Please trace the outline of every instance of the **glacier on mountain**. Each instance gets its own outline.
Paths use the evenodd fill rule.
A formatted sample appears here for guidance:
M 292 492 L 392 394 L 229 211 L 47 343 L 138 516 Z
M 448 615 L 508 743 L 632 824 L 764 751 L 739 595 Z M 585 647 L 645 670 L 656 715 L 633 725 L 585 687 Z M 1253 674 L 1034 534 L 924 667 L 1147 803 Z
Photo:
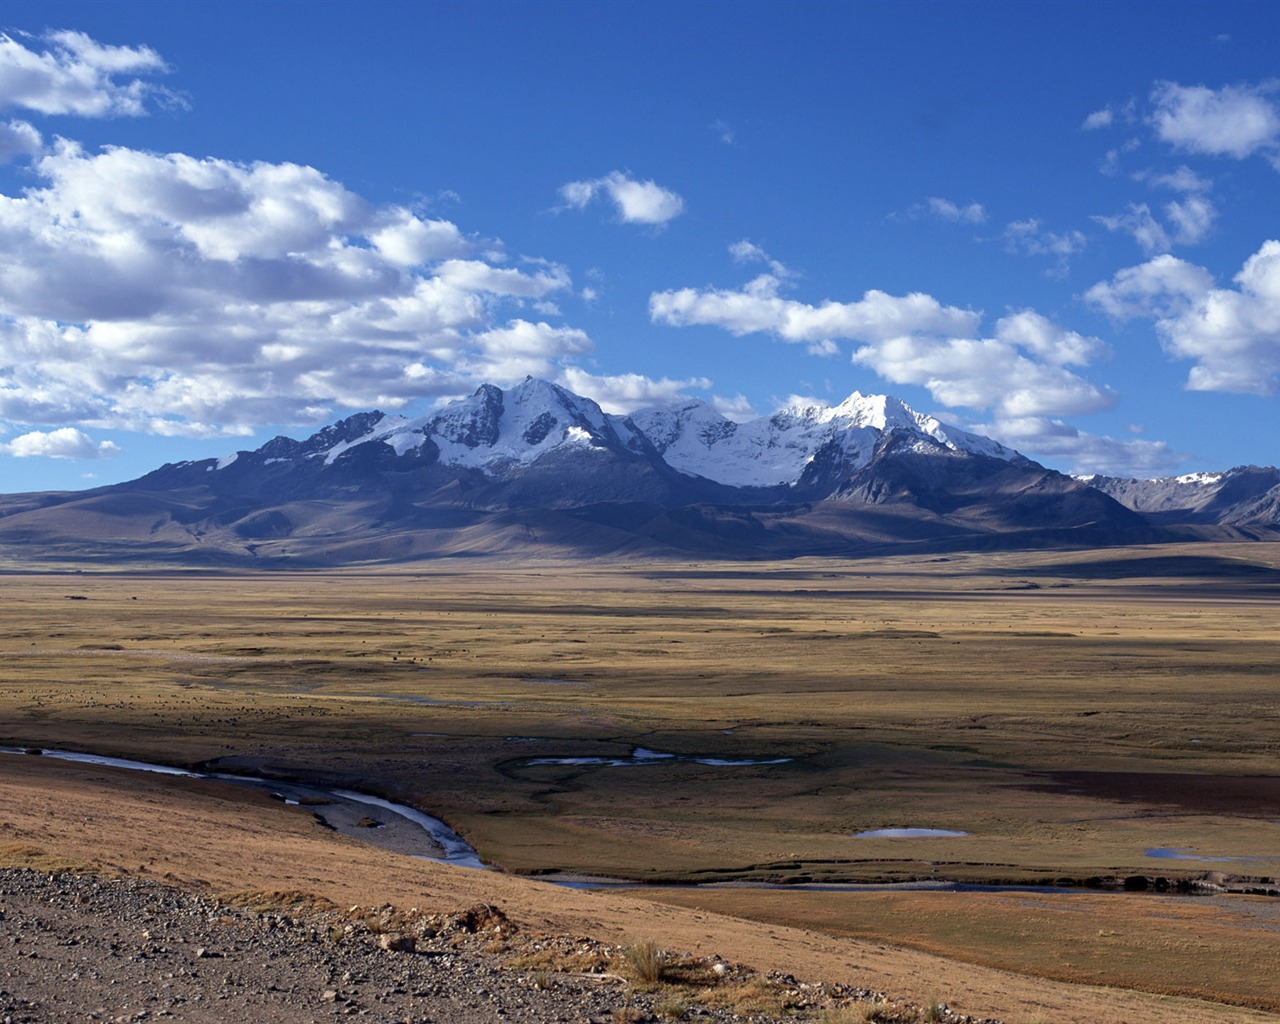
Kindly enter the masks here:
M 894 431 L 955 451 L 1012 461 L 1020 455 L 992 440 L 945 424 L 889 396 L 853 394 L 836 406 L 795 398 L 771 415 L 740 423 L 729 420 L 707 403 L 695 400 L 673 408 L 651 408 L 624 415 L 605 414 L 597 403 L 544 380 L 529 378 L 506 391 L 488 384 L 434 412 L 415 418 L 366 413 L 363 433 L 328 428 L 303 445 L 309 455 L 330 464 L 355 447 L 376 441 L 388 445 L 398 457 L 428 444 L 435 446 L 441 465 L 479 469 L 496 476 L 529 465 L 550 454 L 591 448 L 658 457 L 678 473 L 736 487 L 766 487 L 797 484 L 820 451 L 829 459 L 837 452 L 843 465 L 853 470 L 867 464 L 884 436 Z M 315 443 L 332 430 L 334 443 L 323 447 Z

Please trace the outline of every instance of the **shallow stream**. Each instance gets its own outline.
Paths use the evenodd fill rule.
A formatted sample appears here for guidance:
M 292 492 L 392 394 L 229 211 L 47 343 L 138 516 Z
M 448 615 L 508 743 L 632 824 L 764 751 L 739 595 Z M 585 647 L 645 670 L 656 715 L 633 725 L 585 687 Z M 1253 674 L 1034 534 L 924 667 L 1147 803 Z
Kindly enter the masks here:
M 442 821 L 412 807 L 349 789 L 215 772 L 201 772 L 133 760 L 40 748 L 39 756 L 106 767 L 210 780 L 263 789 L 286 804 L 305 806 L 325 825 L 344 834 L 394 852 L 471 869 L 489 870 L 474 848 Z M 1086 891 L 1067 887 L 969 884 L 941 881 L 927 881 L 884 884 L 831 883 L 780 883 L 745 881 L 699 883 L 692 887 L 707 888 L 741 887 L 774 890 L 869 892 L 908 890 L 964 892 L 1046 892 L 1070 893 Z M 621 766 L 681 761 L 720 766 L 775 764 L 787 762 L 790 758 L 736 761 L 668 754 L 637 748 L 630 757 L 530 759 L 527 763 Z M 622 879 L 555 873 L 538 877 L 546 883 L 575 888 L 638 887 L 646 884 Z M 852 834 L 852 838 L 964 838 L 967 832 L 927 828 L 886 828 Z M 1148 848 L 1144 855 L 1157 859 L 1212 861 L 1251 861 L 1280 859 L 1274 858 L 1203 856 L 1188 848 Z M 0 754 L 33 755 L 34 749 L 0 748 Z M 377 820 L 368 813 L 370 809 L 384 812 Z

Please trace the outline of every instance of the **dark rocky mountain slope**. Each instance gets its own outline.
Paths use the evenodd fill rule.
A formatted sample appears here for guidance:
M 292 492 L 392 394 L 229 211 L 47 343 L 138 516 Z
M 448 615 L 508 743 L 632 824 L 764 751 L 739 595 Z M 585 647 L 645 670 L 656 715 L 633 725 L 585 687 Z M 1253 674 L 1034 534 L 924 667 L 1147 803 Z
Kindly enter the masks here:
M 418 420 L 369 412 L 345 418 L 300 441 L 280 436 L 257 449 L 220 459 L 167 464 L 134 481 L 85 491 L 0 496 L 0 558 L 81 563 L 164 562 L 201 565 L 336 565 L 459 556 L 670 557 L 770 558 L 809 555 L 847 556 L 882 551 L 1144 543 L 1186 537 L 1180 526 L 1251 527 L 1250 537 L 1269 534 L 1277 522 L 1277 491 L 1264 489 L 1267 471 L 1229 474 L 1211 498 L 1185 510 L 1174 497 L 1135 499 L 1143 482 L 1077 480 L 1046 468 L 992 441 L 951 427 L 884 396 L 852 396 L 839 406 L 798 405 L 745 424 L 731 423 L 703 403 L 618 417 L 554 384 L 530 379 L 507 391 L 485 384 L 472 395 Z M 1253 511 L 1218 517 L 1214 501 Z

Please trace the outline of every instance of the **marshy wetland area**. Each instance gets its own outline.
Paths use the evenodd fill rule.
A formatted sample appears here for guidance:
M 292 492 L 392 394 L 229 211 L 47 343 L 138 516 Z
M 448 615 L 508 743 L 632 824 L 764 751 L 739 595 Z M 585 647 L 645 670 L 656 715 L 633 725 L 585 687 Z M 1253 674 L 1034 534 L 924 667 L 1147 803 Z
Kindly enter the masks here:
M 750 564 L 496 564 L 476 558 L 355 571 L 7 572 L 0 637 L 0 747 L 66 750 L 353 789 L 409 804 L 446 821 L 496 872 L 446 867 L 356 842 L 321 825 L 323 805 L 284 805 L 262 790 L 17 754 L 0 756 L 0 864 L 133 875 L 207 892 L 303 890 L 345 906 L 483 900 L 532 925 L 625 941 L 646 937 L 828 982 L 863 984 L 1013 1022 L 1280 1020 L 1280 546 L 1257 543 Z M 628 879 L 644 887 L 585 893 L 518 876 Z M 895 884 L 967 882 L 959 892 Z

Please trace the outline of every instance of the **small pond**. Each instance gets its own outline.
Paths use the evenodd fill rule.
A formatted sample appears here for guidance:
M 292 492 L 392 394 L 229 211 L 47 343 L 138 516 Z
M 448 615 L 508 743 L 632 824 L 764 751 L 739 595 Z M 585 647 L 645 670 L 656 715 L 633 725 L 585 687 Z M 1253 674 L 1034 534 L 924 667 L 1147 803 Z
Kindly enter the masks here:
M 523 763 L 529 766 L 546 765 L 613 767 L 649 765 L 663 763 L 691 763 L 716 767 L 758 766 L 788 763 L 795 759 L 787 757 L 763 759 L 732 759 L 704 756 L 672 754 L 636 747 L 630 755 L 607 756 L 551 757 L 529 759 Z

